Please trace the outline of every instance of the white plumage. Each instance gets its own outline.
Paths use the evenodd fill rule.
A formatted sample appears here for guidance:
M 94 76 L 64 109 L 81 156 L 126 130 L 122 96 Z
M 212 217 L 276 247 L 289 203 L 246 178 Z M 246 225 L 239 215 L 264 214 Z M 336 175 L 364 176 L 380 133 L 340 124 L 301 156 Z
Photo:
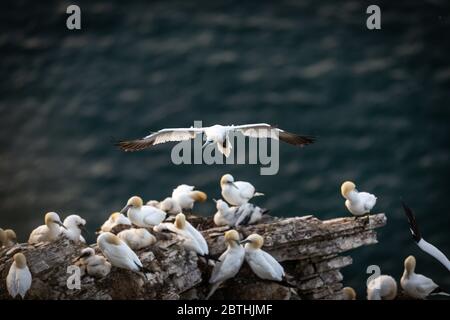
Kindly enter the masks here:
M 64 224 L 65 228 L 61 228 L 61 232 L 69 239 L 77 243 L 79 242 L 86 243 L 86 242 L 84 238 L 81 234 L 82 230 L 85 230 L 86 220 L 82 219 L 80 216 L 76 215 L 70 215 L 64 219 L 63 226 Z
M 88 275 L 95 277 L 102 278 L 108 275 L 111 269 L 111 265 L 104 257 L 99 255 L 95 255 L 95 250 L 89 247 L 82 250 L 79 258 L 82 265 L 85 269 Z
M 147 230 L 142 228 L 136 229 L 138 228 L 133 228 L 124 230 L 116 235 L 125 242 L 131 249 L 135 250 L 139 250 L 143 248 L 147 247 L 155 243 L 157 239 Z
M 357 216 L 361 216 L 369 213 L 375 205 L 377 198 L 372 194 L 365 192 L 358 192 L 354 183 L 349 181 L 347 181 L 342 184 L 341 189 L 342 196 L 346 199 L 345 204 L 347 208 L 353 215 Z
M 277 281 L 282 281 L 285 274 L 283 267 L 269 254 L 261 249 L 263 243 L 263 239 L 260 235 L 252 234 L 242 241 L 242 243 L 246 243 L 245 246 L 245 259 L 254 273 L 260 278 L 263 279 Z
M 390 276 L 386 275 L 381 275 L 368 282 L 367 286 L 367 300 L 394 300 L 397 294 L 397 284 L 394 278 Z
M 193 190 L 196 187 L 183 184 L 175 188 L 172 193 L 171 197 L 179 207 L 183 210 L 192 211 L 195 201 L 202 202 L 207 200 L 207 196 L 203 191 Z M 180 211 L 176 213 L 180 213 Z
M 249 225 L 257 223 L 268 210 L 259 207 L 255 205 L 250 203 L 246 203 L 240 206 L 229 207 L 225 201 L 221 200 L 217 200 L 216 203 L 217 212 L 214 216 L 214 223 L 218 226 L 222 226 L 227 225 L 231 227 L 236 227 L 242 225 Z
M 255 196 L 262 196 L 262 193 L 256 192 L 255 187 L 251 183 L 243 181 L 234 181 L 234 177 L 230 174 L 226 174 L 220 179 L 221 191 L 222 197 L 231 205 L 235 206 L 239 206 L 246 203 Z
M 119 238 L 113 234 L 109 232 L 105 232 L 98 236 L 97 240 L 97 244 L 100 249 L 104 255 L 110 262 L 113 266 L 138 272 L 142 270 L 143 266 L 140 260 L 133 250 L 129 248 L 127 244 Z
M 60 238 L 61 232 L 61 227 L 66 228 L 62 223 L 58 214 L 54 212 L 50 212 L 45 215 L 45 225 L 40 226 L 32 231 L 29 238 L 28 243 L 33 244 L 44 242 L 50 242 L 55 241 Z
M 166 217 L 166 213 L 158 208 L 152 206 L 144 205 L 142 200 L 139 196 L 134 196 L 129 199 L 127 204 L 121 211 L 121 213 L 127 213 L 128 217 L 133 224 L 139 227 L 152 227 L 162 222 Z
M 120 225 L 131 225 L 131 221 L 125 216 L 121 213 L 119 212 L 114 212 L 116 213 L 111 214 L 109 218 L 105 221 L 101 227 L 101 232 L 110 232 L 115 226 Z
M 8 273 L 6 280 L 7 289 L 10 295 L 14 298 L 19 294 L 23 300 L 28 290 L 30 289 L 32 281 L 32 276 L 27 265 L 25 256 L 21 253 L 16 253 L 13 258 L 14 261 L 11 266 Z

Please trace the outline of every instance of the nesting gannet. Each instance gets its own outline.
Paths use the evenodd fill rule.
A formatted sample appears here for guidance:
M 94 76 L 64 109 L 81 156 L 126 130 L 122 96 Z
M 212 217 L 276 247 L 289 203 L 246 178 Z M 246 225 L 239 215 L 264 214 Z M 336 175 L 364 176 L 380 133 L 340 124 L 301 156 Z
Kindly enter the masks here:
M 223 282 L 229 279 L 234 277 L 239 271 L 243 263 L 245 255 L 245 250 L 240 244 L 239 240 L 240 240 L 238 232 L 234 230 L 226 231 L 224 237 L 227 247 L 226 252 L 223 252 L 218 261 L 213 268 L 211 276 L 209 282 L 212 286 L 208 295 L 206 298 L 207 300 L 212 295 Z
M 343 301 L 344 300 L 356 300 L 356 293 L 354 289 L 350 287 L 344 287 L 342 290 Z
M 159 208 L 168 214 L 177 214 L 181 212 L 182 212 L 182 208 L 178 202 L 174 199 L 172 197 L 168 197 L 159 203 Z
M 252 198 L 256 196 L 262 196 L 265 194 L 258 192 L 256 192 L 255 188 L 251 183 L 243 181 L 234 181 L 234 177 L 230 174 L 226 174 L 222 176 L 220 182 L 221 190 L 222 197 L 230 204 L 235 206 L 239 206 L 248 202 Z
M 86 231 L 85 224 L 86 226 L 86 220 L 82 219 L 80 216 L 76 215 L 70 215 L 63 220 L 63 225 L 66 227 L 61 229 L 62 233 L 69 239 L 77 243 L 79 242 L 86 243 L 85 239 L 84 238 L 81 234 L 82 231 Z
M 370 281 L 367 285 L 367 300 L 393 300 L 397 295 L 397 284 L 395 279 L 390 276 L 386 275 L 380 275 Z
M 115 235 L 109 232 L 104 232 L 98 236 L 97 240 L 97 244 L 100 249 L 106 258 L 110 261 L 111 265 L 116 267 L 138 272 L 140 271 L 144 272 L 146 271 L 137 255 L 135 253 L 127 244 Z
M 121 213 L 120 212 L 116 212 L 111 214 L 109 218 L 103 224 L 100 229 L 100 232 L 110 232 L 115 226 L 120 225 L 131 225 L 131 223 L 129 219 Z
M 28 243 L 35 244 L 41 242 L 50 242 L 54 241 L 58 239 L 61 233 L 61 227 L 66 228 L 61 221 L 59 215 L 54 212 L 50 212 L 45 215 L 45 225 L 42 225 L 32 231 L 29 238 Z
M 6 280 L 7 289 L 10 295 L 14 298 L 19 294 L 23 299 L 31 286 L 32 280 L 32 276 L 27 265 L 26 257 L 21 253 L 16 253 L 13 257 L 14 262 L 12 264 L 9 270 Z
M 111 269 L 111 264 L 102 256 L 96 255 L 94 249 L 89 247 L 82 250 L 80 256 L 75 260 L 79 260 L 86 269 L 87 274 L 94 277 L 104 277 L 108 275 Z
M 207 200 L 207 196 L 203 191 L 193 190 L 196 187 L 183 184 L 175 188 L 172 193 L 172 199 L 180 206 L 183 211 L 187 212 L 191 212 L 193 208 L 195 202 L 203 202 Z
M 162 129 L 143 138 L 135 140 L 118 142 L 116 145 L 125 151 L 137 151 L 145 149 L 157 144 L 169 142 L 190 140 L 195 138 L 197 134 L 205 133 L 206 141 L 203 147 L 211 144 L 216 143 L 219 151 L 227 157 L 230 155 L 232 147 L 230 142 L 229 135 L 232 132 L 239 132 L 246 136 L 257 138 L 269 138 L 283 141 L 292 145 L 298 146 L 302 146 L 310 144 L 314 142 L 315 138 L 310 136 L 303 136 L 288 132 L 265 123 L 258 124 L 250 124 L 235 126 L 234 125 L 228 126 L 216 125 L 208 127 L 198 128 L 174 128 Z
M 231 227 L 236 227 L 242 225 L 248 225 L 257 223 L 261 219 L 263 215 L 269 212 L 269 210 L 261 208 L 255 205 L 250 203 L 246 203 L 240 206 L 229 207 L 225 201 L 221 200 L 216 201 L 216 205 L 217 211 L 214 217 L 214 223 L 218 226 L 222 226 L 227 225 Z
M 15 245 L 17 242 L 17 240 L 16 233 L 11 229 L 4 230 L 0 228 L 0 248 L 3 246 L 7 247 Z
M 412 236 L 415 242 L 416 242 L 420 249 L 424 251 L 436 259 L 446 267 L 450 272 L 450 261 L 438 248 L 424 240 L 421 234 L 414 214 L 410 207 L 408 207 L 402 200 L 402 204 L 405 213 L 408 219 Z
M 116 235 L 125 242 L 130 248 L 134 250 L 138 250 L 149 246 L 155 243 L 156 239 L 150 232 L 143 228 L 136 229 L 135 227 L 130 229 L 124 230 Z
M 416 261 L 415 257 L 411 255 L 406 258 L 404 262 L 404 272 L 400 282 L 401 286 L 406 293 L 408 295 L 413 298 L 420 299 L 426 299 L 427 296 L 435 294 L 439 294 L 449 296 L 449 294 L 443 292 L 441 288 L 429 278 L 420 274 L 415 274 Z
M 278 281 L 282 281 L 285 275 L 283 267 L 269 254 L 261 249 L 263 245 L 264 241 L 263 237 L 257 234 L 251 234 L 245 239 L 240 243 L 245 243 L 245 259 L 255 274 L 260 278 L 268 280 Z
M 154 231 L 158 232 L 162 232 L 166 230 L 176 234 L 182 240 L 182 244 L 187 250 L 191 250 L 195 252 L 201 256 L 208 257 L 209 252 L 207 243 L 201 233 L 196 229 L 186 220 L 186 216 L 182 213 L 179 213 L 175 218 L 175 223 L 162 223 L 154 227 Z
M 128 200 L 127 204 L 121 211 L 121 213 L 127 213 L 128 217 L 133 224 L 139 227 L 152 227 L 162 222 L 166 217 L 166 213 L 159 209 L 152 206 L 143 205 L 143 200 L 137 196 L 133 196 Z
M 375 206 L 377 198 L 372 194 L 365 192 L 358 192 L 354 183 L 350 181 L 345 181 L 341 186 L 341 192 L 342 196 L 346 199 L 345 204 L 347 208 L 352 214 L 356 216 L 361 216 L 370 213 L 371 209 Z

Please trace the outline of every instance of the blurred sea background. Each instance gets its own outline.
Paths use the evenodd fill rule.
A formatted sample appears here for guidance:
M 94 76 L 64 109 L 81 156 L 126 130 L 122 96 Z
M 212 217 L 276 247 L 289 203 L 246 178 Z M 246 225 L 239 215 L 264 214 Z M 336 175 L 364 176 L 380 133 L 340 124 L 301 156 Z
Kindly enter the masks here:
M 0 12 L 0 69 L 0 227 L 16 229 L 20 241 L 25 242 L 31 230 L 42 223 L 45 212 L 56 211 L 63 217 L 75 213 L 87 218 L 91 242 L 95 241 L 93 234 L 110 213 L 121 209 L 131 195 L 141 195 L 145 199 L 164 199 L 177 184 L 189 183 L 207 192 L 210 199 L 220 197 L 219 179 L 225 173 L 232 173 L 237 179 L 250 181 L 267 195 L 255 201 L 278 216 L 314 215 L 322 220 L 349 215 L 340 194 L 340 185 L 345 180 L 354 180 L 361 191 L 371 191 L 379 197 L 374 212 L 386 212 L 388 225 L 378 231 L 379 244 L 350 251 L 354 264 L 344 269 L 344 284 L 355 287 L 360 298 L 365 298 L 366 267 L 373 264 L 381 266 L 381 272 L 399 279 L 403 270 L 403 259 L 413 253 L 418 259 L 417 271 L 431 277 L 444 288 L 450 289 L 450 274 L 441 264 L 415 247 L 400 205 L 401 196 L 415 210 L 424 238 L 450 256 L 450 214 L 446 201 L 449 192 L 450 48 L 449 1 L 377 1 L 382 11 L 382 30 L 370 31 L 366 27 L 368 1 L 295 0 L 270 2 L 252 1 L 76 1 L 82 12 L 82 30 L 70 31 L 66 27 L 68 1 L 7 1 Z M 195 120 L 202 120 L 205 125 L 268 122 L 290 131 L 319 136 L 316 144 L 300 149 L 280 144 L 280 170 L 276 176 L 260 176 L 260 165 L 172 165 L 170 156 L 171 144 L 138 153 L 123 153 L 113 146 L 112 140 L 140 137 L 163 127 L 190 127 Z M 215 211 L 212 200 L 196 206 L 195 212 L 211 216 Z

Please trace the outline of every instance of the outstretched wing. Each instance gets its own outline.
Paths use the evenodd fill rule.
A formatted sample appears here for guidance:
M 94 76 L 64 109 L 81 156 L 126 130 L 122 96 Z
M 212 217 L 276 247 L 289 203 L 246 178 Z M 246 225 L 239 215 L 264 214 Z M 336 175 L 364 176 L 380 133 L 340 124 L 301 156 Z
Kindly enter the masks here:
M 402 201 L 402 204 L 405 214 L 406 215 L 410 226 L 410 230 L 415 241 L 418 242 L 422 239 L 421 234 L 414 214 L 410 207 L 406 205 L 406 203 Z
M 256 138 L 267 138 L 278 139 L 292 145 L 301 146 L 307 145 L 312 143 L 315 141 L 315 137 L 309 136 L 299 135 L 285 131 L 268 124 L 264 123 L 258 124 L 250 124 L 238 126 L 234 126 L 233 129 L 242 133 L 243 135 Z
M 196 134 L 203 132 L 204 128 L 172 128 L 170 129 L 163 129 L 157 132 L 151 134 L 141 139 L 132 140 L 128 141 L 121 141 L 115 144 L 119 147 L 124 151 L 139 151 L 150 147 L 154 145 L 169 142 L 182 141 L 189 140 L 195 138 Z

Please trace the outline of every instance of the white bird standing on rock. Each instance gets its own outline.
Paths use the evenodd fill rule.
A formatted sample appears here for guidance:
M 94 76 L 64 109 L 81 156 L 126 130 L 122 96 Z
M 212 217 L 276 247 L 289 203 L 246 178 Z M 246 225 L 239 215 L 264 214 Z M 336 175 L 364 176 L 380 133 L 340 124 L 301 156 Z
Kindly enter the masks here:
M 269 210 L 261 208 L 255 205 L 250 203 L 246 203 L 240 206 L 229 207 L 225 201 L 218 199 L 216 202 L 217 213 L 214 216 L 214 222 L 216 226 L 222 226 L 227 225 L 231 227 L 235 227 L 243 225 L 249 225 L 257 223 L 261 219 L 263 215 L 268 213 Z
M 100 232 L 110 232 L 115 226 L 120 225 L 131 225 L 131 221 L 125 216 L 121 213 L 119 212 L 115 212 L 110 215 L 110 217 L 104 223 L 100 228 Z
M 341 186 L 341 192 L 342 196 L 346 199 L 345 204 L 348 210 L 355 216 L 361 216 L 367 214 L 369 214 L 373 207 L 375 206 L 377 198 L 372 194 L 365 192 L 358 192 L 354 183 L 350 181 L 345 181 Z
M 406 215 L 408 219 L 410 225 L 410 229 L 413 238 L 421 250 L 422 250 L 436 259 L 446 267 L 450 272 L 450 260 L 446 257 L 444 253 L 436 247 L 430 243 L 429 243 L 423 239 L 420 231 L 414 214 L 412 210 L 402 201 L 403 208 Z
M 392 300 L 396 298 L 397 294 L 397 284 L 394 278 L 390 276 L 386 275 L 380 275 L 370 281 L 367 285 L 367 300 Z
M 190 213 L 192 210 L 195 202 L 203 202 L 207 200 L 207 194 L 201 191 L 195 190 L 193 189 L 196 187 L 183 184 L 175 188 L 172 193 L 172 198 L 179 206 L 184 211 Z M 176 213 L 180 213 L 180 211 Z
M 195 252 L 201 256 L 208 257 L 209 252 L 207 243 L 201 233 L 196 229 L 186 220 L 186 216 L 182 213 L 179 213 L 176 217 L 174 223 L 162 223 L 154 227 L 154 232 L 162 232 L 166 230 L 170 232 L 174 233 L 182 240 L 182 244 L 187 250 L 191 250 Z
M 156 242 L 156 238 L 147 230 L 143 228 L 136 229 L 135 227 L 130 229 L 124 230 L 116 235 L 125 242 L 131 249 L 135 250 L 139 250 L 146 247 L 150 246 Z
M 79 260 L 86 269 L 87 274 L 94 277 L 102 278 L 108 275 L 111 269 L 111 264 L 102 256 L 96 255 L 93 248 L 88 247 L 82 250 L 80 256 L 75 260 Z
M 401 286 L 407 295 L 413 298 L 418 299 L 426 299 L 430 295 L 441 295 L 450 296 L 448 293 L 443 292 L 441 288 L 431 279 L 427 277 L 420 274 L 415 274 L 416 261 L 415 257 L 411 255 L 406 258 L 404 262 L 404 272 L 400 282 Z
M 245 255 L 245 250 L 240 244 L 240 238 L 238 232 L 234 230 L 229 231 L 225 232 L 224 238 L 227 245 L 227 250 L 219 257 L 219 261 L 214 266 L 209 282 L 212 286 L 208 295 L 206 298 L 207 300 L 212 295 L 223 282 L 229 279 L 234 277 L 239 271 L 243 263 Z
M 265 194 L 258 192 L 256 192 L 255 188 L 251 183 L 243 181 L 234 181 L 234 177 L 230 174 L 226 174 L 222 176 L 220 182 L 221 190 L 222 197 L 230 204 L 234 206 L 239 206 L 248 202 L 252 198 L 256 196 L 262 196 Z
M 13 229 L 8 229 L 4 230 L 0 228 L 0 249 L 2 246 L 9 247 L 15 245 L 17 242 L 17 238 L 16 234 Z
M 264 241 L 263 237 L 257 234 L 252 234 L 239 243 L 245 243 L 245 259 L 253 271 L 259 278 L 268 280 L 277 281 L 283 281 L 285 274 L 283 267 L 268 253 L 261 249 L 263 245 Z
M 29 238 L 28 243 L 30 244 L 34 244 L 42 242 L 52 242 L 58 240 L 61 234 L 61 227 L 65 229 L 66 228 L 61 221 L 59 215 L 54 212 L 50 212 L 45 215 L 45 225 L 42 225 L 32 231 Z
M 67 238 L 76 243 L 83 242 L 81 243 L 86 243 L 85 239 L 84 238 L 81 234 L 82 231 L 86 231 L 85 224 L 86 226 L 86 220 L 82 219 L 79 215 L 69 215 L 70 216 L 66 217 L 63 223 L 63 225 L 66 227 L 61 229 L 61 231 Z
M 137 196 L 133 196 L 128 200 L 127 204 L 121 211 L 122 214 L 127 213 L 128 217 L 133 224 L 139 227 L 152 227 L 164 221 L 166 217 L 166 213 L 159 209 L 152 206 L 143 205 L 143 200 Z
M 136 253 L 123 241 L 115 235 L 109 232 L 105 232 L 98 236 L 97 240 L 97 244 L 100 249 L 104 255 L 110 262 L 112 266 L 138 272 L 146 272 L 146 271 Z
M 14 298 L 18 295 L 23 299 L 31 286 L 32 280 L 32 276 L 27 265 L 26 257 L 21 253 L 16 253 L 13 257 L 14 262 L 12 264 L 9 270 L 6 280 L 7 289 L 10 295 Z
M 310 144 L 314 142 L 315 138 L 310 136 L 305 136 L 299 135 L 282 130 L 265 123 L 250 124 L 234 126 L 234 125 L 229 126 L 215 125 L 209 127 L 197 128 L 167 128 L 151 134 L 141 139 L 118 142 L 116 145 L 120 147 L 123 151 L 137 151 L 145 149 L 157 144 L 194 139 L 196 135 L 204 133 L 206 137 L 206 141 L 203 146 L 203 148 L 210 144 L 217 144 L 218 150 L 227 157 L 230 155 L 232 148 L 229 137 L 230 132 L 239 132 L 246 136 L 257 138 L 269 138 L 283 141 L 292 145 L 298 146 L 302 146 Z

